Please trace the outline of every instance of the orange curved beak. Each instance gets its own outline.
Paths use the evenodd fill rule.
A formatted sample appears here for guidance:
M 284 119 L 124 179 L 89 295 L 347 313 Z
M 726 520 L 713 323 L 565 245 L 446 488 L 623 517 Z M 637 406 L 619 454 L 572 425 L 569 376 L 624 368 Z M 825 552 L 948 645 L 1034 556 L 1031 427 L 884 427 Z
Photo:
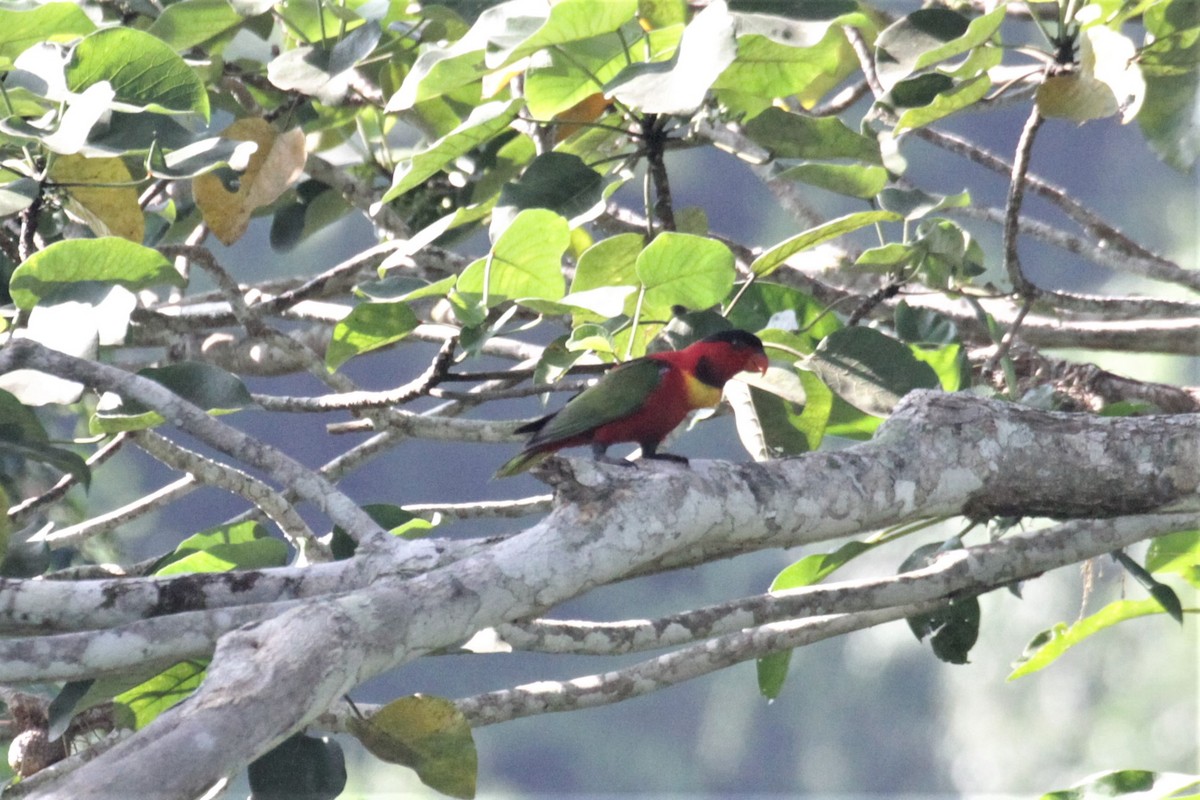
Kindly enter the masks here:
M 765 375 L 769 365 L 769 360 L 765 353 L 754 353 L 749 358 L 744 368 L 744 371 L 754 371 Z

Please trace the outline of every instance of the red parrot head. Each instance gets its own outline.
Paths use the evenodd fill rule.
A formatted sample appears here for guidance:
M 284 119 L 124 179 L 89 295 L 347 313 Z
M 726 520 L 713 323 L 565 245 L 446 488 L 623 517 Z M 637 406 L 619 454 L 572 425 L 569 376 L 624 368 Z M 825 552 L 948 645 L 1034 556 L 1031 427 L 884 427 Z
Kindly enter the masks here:
M 706 383 L 722 387 L 727 380 L 742 371 L 754 371 L 764 375 L 769 364 L 762 341 L 755 335 L 742 330 L 732 329 L 713 334 L 690 346 L 686 351 L 695 351 L 700 357 L 696 365 L 697 375 Z

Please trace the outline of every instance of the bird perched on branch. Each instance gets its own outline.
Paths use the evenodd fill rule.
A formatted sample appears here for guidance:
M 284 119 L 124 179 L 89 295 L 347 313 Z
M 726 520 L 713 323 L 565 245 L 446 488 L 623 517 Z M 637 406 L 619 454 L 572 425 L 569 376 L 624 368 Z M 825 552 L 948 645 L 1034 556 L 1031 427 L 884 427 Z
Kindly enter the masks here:
M 680 350 L 654 353 L 619 366 L 606 373 L 598 382 L 570 400 L 561 410 L 519 427 L 516 432 L 532 434 L 524 449 L 496 472 L 496 477 L 507 477 L 528 469 L 555 451 L 569 446 L 590 445 L 597 461 L 625 464 L 630 462 L 607 458 L 606 449 L 614 443 L 635 442 L 641 446 L 642 458 L 687 461 L 683 457 L 656 452 L 660 443 L 693 410 L 718 405 L 725 383 L 739 372 L 750 370 L 765 373 L 769 363 L 760 338 L 743 330 L 725 330 L 707 337 Z

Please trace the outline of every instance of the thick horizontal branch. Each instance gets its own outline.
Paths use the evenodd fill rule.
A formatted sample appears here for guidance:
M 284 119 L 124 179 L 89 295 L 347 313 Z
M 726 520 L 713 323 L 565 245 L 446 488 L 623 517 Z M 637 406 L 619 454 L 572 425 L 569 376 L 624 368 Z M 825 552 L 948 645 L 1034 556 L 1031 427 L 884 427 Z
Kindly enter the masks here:
M 191 574 L 157 577 L 64 581 L 0 578 L 0 635 L 37 635 L 108 628 L 140 620 L 195 611 L 216 611 L 240 606 L 330 595 L 359 587 L 368 581 L 359 564 L 350 560 L 304 567 L 285 567 L 262 570 Z
M 1063 565 L 1078 562 L 1158 535 L 1200 526 L 1200 513 L 1177 513 L 1102 520 L 1077 520 L 1044 529 L 1022 532 L 988 544 L 942 553 L 933 565 L 883 579 L 849 580 L 758 595 L 650 620 L 631 620 L 611 623 L 544 619 L 499 626 L 496 633 L 513 649 L 560 653 L 610 655 L 677 646 L 746 628 L 794 618 L 878 610 L 948 597 L 965 590 L 978 591 L 1032 578 Z
M 970 396 L 920 392 L 911 394 L 869 444 L 765 464 L 736 465 L 714 462 L 645 465 L 636 471 L 585 461 L 555 461 L 544 474 L 557 480 L 557 504 L 548 518 L 469 557 L 411 579 L 384 574 L 364 588 L 341 597 L 306 602 L 280 616 L 222 637 L 203 685 L 190 701 L 175 707 L 101 758 L 55 784 L 52 796 L 82 800 L 119 781 L 130 796 L 190 797 L 241 767 L 320 714 L 351 687 L 417 657 L 464 642 L 479 630 L 539 614 L 560 602 L 654 564 L 690 563 L 766 547 L 791 547 L 931 516 L 1044 515 L 1091 517 L 1141 514 L 1195 495 L 1200 484 L 1200 420 L 1192 415 L 1122 419 L 1045 412 Z M 194 748 L 198 736 L 213 744 L 204 757 L 181 763 L 171 755 Z M 1089 547 L 1113 549 L 1123 542 L 1096 533 Z M 1072 563 L 1081 553 L 1065 551 L 1060 564 Z
M 543 681 L 457 700 L 456 705 L 474 728 L 532 715 L 590 708 L 626 700 L 678 684 L 745 661 L 933 610 L 939 605 L 934 601 L 919 604 L 869 611 L 776 622 L 731 633 L 617 670 L 563 681 Z

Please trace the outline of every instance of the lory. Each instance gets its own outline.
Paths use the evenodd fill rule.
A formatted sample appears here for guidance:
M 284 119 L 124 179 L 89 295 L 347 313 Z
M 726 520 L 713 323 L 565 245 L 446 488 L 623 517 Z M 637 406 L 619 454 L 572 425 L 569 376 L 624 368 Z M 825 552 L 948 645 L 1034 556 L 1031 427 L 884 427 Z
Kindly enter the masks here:
M 750 333 L 737 329 L 718 332 L 680 350 L 654 353 L 613 368 L 596 383 L 571 399 L 561 410 L 519 427 L 516 432 L 533 434 L 522 451 L 496 471 L 496 477 L 511 476 L 529 468 L 557 450 L 570 446 L 590 445 L 596 460 L 627 464 L 607 458 L 607 447 L 619 442 L 635 442 L 640 445 L 643 458 L 685 461 L 682 457 L 656 452 L 661 442 L 693 410 L 719 404 L 725 383 L 739 372 L 750 369 L 764 374 L 769 363 L 760 338 Z

